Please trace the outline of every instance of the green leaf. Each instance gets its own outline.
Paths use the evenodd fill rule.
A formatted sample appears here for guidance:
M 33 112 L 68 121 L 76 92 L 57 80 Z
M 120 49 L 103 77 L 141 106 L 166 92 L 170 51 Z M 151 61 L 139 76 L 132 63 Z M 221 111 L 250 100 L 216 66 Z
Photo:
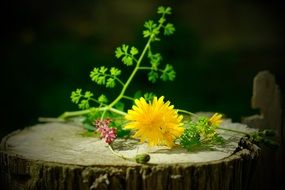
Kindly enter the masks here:
M 168 35 L 166 36 L 171 35 L 175 32 L 175 28 L 173 24 L 171 23 L 167 23 L 165 27 L 164 28 L 164 35 Z
M 100 104 L 104 104 L 108 103 L 108 101 L 107 97 L 103 94 L 98 97 L 98 102 L 102 103 Z
M 78 104 L 80 99 L 82 96 L 81 91 L 82 93 L 82 89 L 76 89 L 76 91 L 72 91 L 71 95 L 70 99 L 71 97 L 72 102 L 76 103 L 77 104 Z
M 127 54 L 129 46 L 124 44 L 122 45 L 122 49 L 125 55 L 126 54 Z
M 145 38 L 150 36 L 151 34 L 152 33 L 148 30 L 144 30 L 143 33 L 143 37 Z
M 200 137 L 200 133 L 198 129 L 196 124 L 194 122 L 190 122 L 189 126 L 185 128 L 185 129 L 183 133 L 179 139 L 180 145 L 184 148 L 185 148 L 190 151 L 196 146 L 201 145 Z
M 163 17 L 161 17 L 158 22 L 161 24 L 162 24 L 167 20 Z
M 105 104 L 109 102 L 108 101 L 107 97 L 103 94 L 98 97 L 98 100 L 101 104 Z
M 133 47 L 131 48 L 130 53 L 130 55 L 128 52 L 129 46 L 125 44 L 124 43 L 121 47 L 117 48 L 116 53 L 116 57 L 119 58 L 123 56 L 122 61 L 125 65 L 129 66 L 133 65 L 133 58 L 134 60 L 133 56 L 137 54 L 138 52 L 137 48 Z
M 90 99 L 93 95 L 94 94 L 89 91 L 86 91 L 84 97 L 88 99 Z
M 122 51 L 121 47 L 117 47 L 115 52 L 115 56 L 118 58 L 119 58 L 123 55 L 124 55 L 123 51 Z
M 143 36 L 146 37 L 153 35 L 155 36 L 155 35 L 159 34 L 159 28 L 156 23 L 155 24 L 153 20 L 148 20 L 150 21 L 146 21 L 144 25 L 145 29 L 146 28 L 148 29 L 143 31 Z
M 123 57 L 122 61 L 125 65 L 129 66 L 133 65 L 133 58 L 129 55 L 127 55 Z
M 99 69 L 98 68 L 94 68 L 90 73 L 90 77 L 92 81 L 96 82 L 97 81 L 99 76 L 100 76 L 99 71 Z
M 162 73 L 161 78 L 163 81 L 167 81 L 168 80 L 173 81 L 175 79 L 176 73 L 174 70 L 172 65 L 167 64 L 165 68 Z
M 120 75 L 121 74 L 121 70 L 118 69 L 114 67 L 113 66 L 110 70 L 110 74 L 115 77 Z
M 79 108 L 82 109 L 88 109 L 89 107 L 89 101 L 87 100 L 81 100 L 80 105 L 79 103 Z
M 131 55 L 133 55 L 133 56 L 137 54 L 138 54 L 138 49 L 134 47 L 132 47 L 130 51 Z
M 105 85 L 106 81 L 106 76 L 99 76 L 96 82 L 97 82 L 97 84 L 101 85 Z
M 153 68 L 151 69 L 156 71 L 162 59 L 162 58 L 161 54 L 157 53 L 155 54 L 149 54 L 148 58 L 149 57 L 150 58 L 150 62 L 152 67 Z
M 165 10 L 166 9 L 162 6 L 159 6 L 157 12 L 159 14 L 164 14 Z
M 164 11 L 164 13 L 169 15 L 173 13 L 170 11 L 172 11 L 171 7 L 166 7 Z
M 144 99 L 148 102 L 153 100 L 153 99 L 156 95 L 154 93 L 150 92 L 149 93 L 145 93 L 144 95 Z
M 115 83 L 116 85 L 115 80 L 114 78 L 108 78 L 107 81 L 106 86 L 107 88 L 111 88 L 115 87 Z
M 158 73 L 156 71 L 152 70 L 148 73 L 148 80 L 153 83 L 155 83 L 156 82 L 158 77 Z
M 157 13 L 160 14 L 166 14 L 170 15 L 171 13 L 171 8 L 170 7 L 166 7 L 166 8 L 162 6 L 158 7 Z
M 150 30 L 148 31 L 152 31 L 152 29 L 156 28 L 157 24 L 155 24 L 153 20 L 149 20 L 145 22 L 144 27 L 148 29 Z
M 160 33 L 159 28 L 154 28 L 152 31 L 153 36 L 154 35 L 158 35 Z M 158 37 L 156 40 L 159 41 L 159 39 Z M 157 40 L 157 39 L 158 39 L 158 40 Z
M 107 68 L 103 66 L 101 66 L 99 72 L 99 73 L 103 75 L 104 74 L 105 74 L 108 69 L 109 68 Z

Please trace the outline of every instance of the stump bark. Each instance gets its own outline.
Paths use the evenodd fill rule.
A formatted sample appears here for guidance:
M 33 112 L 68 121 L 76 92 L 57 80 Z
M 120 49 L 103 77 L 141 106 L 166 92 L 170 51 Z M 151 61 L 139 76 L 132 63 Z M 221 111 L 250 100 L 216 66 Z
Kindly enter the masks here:
M 3 138 L 1 144 L 0 156 L 1 170 L 1 186 L 5 189 L 38 189 L 57 190 L 66 189 L 70 190 L 87 189 L 125 189 L 162 190 L 173 189 L 177 190 L 184 189 L 207 190 L 211 189 L 224 190 L 241 190 L 250 189 L 251 185 L 251 180 L 254 173 L 257 161 L 259 157 L 259 148 L 250 142 L 244 137 L 238 133 L 227 131 L 218 131 L 226 139 L 226 144 L 212 147 L 211 150 L 203 149 L 191 152 L 178 148 L 168 149 L 164 147 L 149 147 L 132 140 L 118 140 L 114 146 L 115 150 L 129 157 L 141 152 L 149 152 L 151 158 L 149 164 L 140 164 L 119 158 L 111 153 L 105 143 L 100 139 L 93 137 L 87 137 L 83 135 L 85 130 L 80 126 L 61 123 L 45 123 L 16 131 Z M 231 129 L 236 129 L 249 132 L 253 130 L 244 125 L 226 120 L 222 126 Z

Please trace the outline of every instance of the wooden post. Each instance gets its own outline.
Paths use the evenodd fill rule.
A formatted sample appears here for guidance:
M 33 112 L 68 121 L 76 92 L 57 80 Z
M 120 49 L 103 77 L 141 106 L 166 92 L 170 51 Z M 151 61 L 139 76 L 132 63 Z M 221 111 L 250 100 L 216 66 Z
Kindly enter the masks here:
M 248 117 L 242 119 L 242 123 L 244 123 L 251 127 L 259 129 L 271 129 L 276 131 L 277 135 L 276 139 L 280 145 L 279 149 L 275 150 L 271 149 L 267 147 L 262 147 L 262 158 L 259 164 L 256 179 L 256 189 L 279 189 L 282 183 L 283 185 L 285 180 L 284 165 L 284 158 L 285 160 L 284 151 L 284 128 L 285 126 L 281 123 L 285 121 L 281 106 L 281 93 L 279 87 L 276 83 L 275 78 L 269 71 L 262 71 L 257 74 L 254 79 L 253 84 L 253 94 L 251 102 L 252 109 L 260 109 L 260 115 L 255 115 Z

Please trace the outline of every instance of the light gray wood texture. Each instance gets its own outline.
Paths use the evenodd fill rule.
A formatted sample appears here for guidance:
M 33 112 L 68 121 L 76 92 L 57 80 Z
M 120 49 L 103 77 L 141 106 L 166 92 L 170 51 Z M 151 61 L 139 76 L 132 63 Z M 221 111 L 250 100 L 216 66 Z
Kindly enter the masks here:
M 151 157 L 150 163 L 144 165 L 122 159 L 112 154 L 104 142 L 96 137 L 83 137 L 84 130 L 81 126 L 61 123 L 49 123 L 45 124 L 40 124 L 12 133 L 4 138 L 1 143 L 0 159 L 1 167 L 1 184 L 9 189 L 160 189 L 220 189 L 246 189 L 250 187 L 250 181 L 256 165 L 259 149 L 244 138 L 240 141 L 242 136 L 237 133 L 226 131 L 219 131 L 227 141 L 226 145 L 213 147 L 213 150 L 202 150 L 195 152 L 188 152 L 179 148 L 169 149 L 162 147 L 149 147 L 134 140 L 118 140 L 114 145 L 115 149 L 126 156 L 132 156 L 138 153 L 148 151 Z M 226 120 L 223 124 L 224 127 L 246 131 L 253 131 L 244 125 Z

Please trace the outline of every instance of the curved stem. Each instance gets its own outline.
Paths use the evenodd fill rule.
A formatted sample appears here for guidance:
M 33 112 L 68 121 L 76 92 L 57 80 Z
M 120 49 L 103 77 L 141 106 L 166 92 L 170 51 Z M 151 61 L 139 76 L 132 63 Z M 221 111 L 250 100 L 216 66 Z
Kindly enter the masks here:
M 106 106 L 106 104 L 104 104 L 93 98 L 89 98 L 89 100 L 91 100 L 99 104 L 99 105 L 103 105 Z
M 123 87 L 125 85 L 119 78 L 115 77 L 114 77 Z
M 109 111 L 110 111 L 114 113 L 116 113 L 123 116 L 127 114 L 127 113 L 111 107 L 110 106 Z
M 242 131 L 231 129 L 220 127 L 216 128 L 218 129 L 222 129 L 221 130 L 234 132 L 243 134 L 248 135 L 250 134 Z
M 126 157 L 125 156 L 114 151 L 111 145 L 108 145 L 109 150 L 115 155 L 123 159 L 127 160 L 134 161 L 134 159 Z
M 134 98 L 124 95 L 123 98 L 133 101 L 136 100 Z
M 197 118 L 199 117 L 197 114 L 190 112 L 186 110 L 180 109 L 176 109 L 178 112 L 187 114 L 193 116 Z

